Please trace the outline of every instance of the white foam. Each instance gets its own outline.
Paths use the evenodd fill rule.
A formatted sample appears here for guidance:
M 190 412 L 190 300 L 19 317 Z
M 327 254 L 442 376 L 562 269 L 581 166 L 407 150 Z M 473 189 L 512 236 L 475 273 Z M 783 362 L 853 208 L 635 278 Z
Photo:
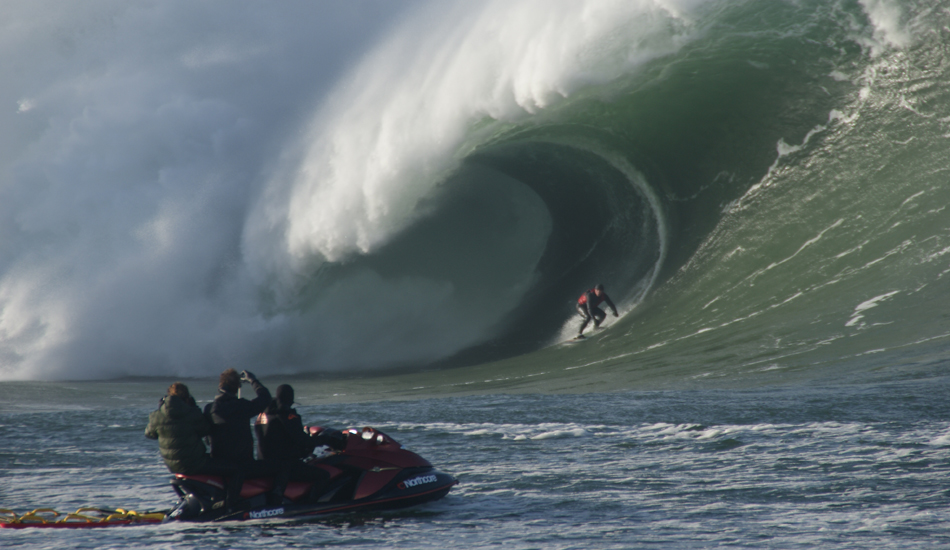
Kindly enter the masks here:
M 533 436 L 529 439 L 536 440 L 541 440 L 568 437 L 582 437 L 588 435 L 587 431 L 582 428 L 574 428 L 576 429 L 564 430 L 558 430 L 546 432 Z
M 845 326 L 850 327 L 858 325 L 864 325 L 863 321 L 864 317 L 863 313 L 868 310 L 879 306 L 881 302 L 886 301 L 900 292 L 898 291 L 891 291 L 891 292 L 877 296 L 859 304 L 855 307 L 853 315 L 845 325 Z
M 903 21 L 904 17 L 902 8 L 897 2 L 890 0 L 859 0 L 874 28 L 874 35 L 875 41 L 871 43 L 872 55 L 878 55 L 888 46 L 903 48 L 910 46 L 913 41 L 913 37 L 909 29 L 905 26 Z

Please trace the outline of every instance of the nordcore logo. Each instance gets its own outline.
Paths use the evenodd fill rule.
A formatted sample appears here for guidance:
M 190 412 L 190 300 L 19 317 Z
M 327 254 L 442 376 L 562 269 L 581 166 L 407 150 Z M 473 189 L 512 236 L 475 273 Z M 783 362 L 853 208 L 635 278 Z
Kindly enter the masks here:
M 249 513 L 249 518 L 254 519 L 259 519 L 272 517 L 282 515 L 286 510 L 282 507 L 278 508 L 253 512 L 253 511 Z
M 404 489 L 435 482 L 437 481 L 437 475 L 428 475 L 426 476 L 422 476 L 411 479 L 406 480 L 402 482 L 397 485 L 400 489 Z

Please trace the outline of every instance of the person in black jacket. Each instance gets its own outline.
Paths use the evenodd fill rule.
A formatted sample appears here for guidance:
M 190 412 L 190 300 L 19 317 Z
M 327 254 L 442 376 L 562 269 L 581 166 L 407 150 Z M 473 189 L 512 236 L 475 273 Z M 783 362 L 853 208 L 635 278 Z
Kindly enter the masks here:
M 280 462 L 253 460 L 254 441 L 249 422 L 266 408 L 271 400 L 270 393 L 250 371 L 243 371 L 240 376 L 234 369 L 228 369 L 221 373 L 219 380 L 219 391 L 214 401 L 206 406 L 205 413 L 214 425 L 211 434 L 211 458 L 234 464 L 238 467 L 246 478 L 275 476 L 273 488 L 267 498 L 269 504 L 281 504 L 289 473 L 282 468 Z M 249 382 L 257 395 L 252 401 L 237 396 L 242 382 Z
M 210 434 L 212 429 L 211 424 L 197 405 L 187 386 L 180 382 L 175 382 L 169 387 L 167 395 L 160 400 L 159 409 L 149 414 L 149 422 L 145 430 L 145 436 L 150 439 L 158 439 L 160 452 L 169 472 L 188 475 L 212 475 L 226 477 L 226 504 L 231 510 L 237 507 L 241 487 L 243 480 L 240 469 L 233 463 L 213 458 L 208 454 L 202 438 Z
M 337 449 L 345 447 L 346 436 L 336 430 L 323 430 L 319 435 L 313 436 L 304 431 L 301 418 L 293 406 L 295 396 L 293 388 L 285 384 L 277 387 L 275 398 L 269 405 L 266 411 L 259 415 L 255 427 L 258 444 L 258 458 L 262 460 L 273 460 L 280 461 L 283 467 L 289 471 L 291 480 L 312 482 L 311 495 L 319 494 L 329 478 L 328 472 L 319 468 L 310 466 L 300 461 L 312 453 L 318 445 L 327 445 Z

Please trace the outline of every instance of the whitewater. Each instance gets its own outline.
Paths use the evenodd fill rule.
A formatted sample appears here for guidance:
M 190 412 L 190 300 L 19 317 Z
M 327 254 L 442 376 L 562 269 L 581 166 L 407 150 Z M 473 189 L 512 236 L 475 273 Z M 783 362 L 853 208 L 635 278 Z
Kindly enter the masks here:
M 948 543 L 950 412 L 946 405 L 949 289 L 950 8 L 937 0 L 893 1 L 548 0 L 378 3 L 122 2 L 103 0 L 81 4 L 16 0 L 0 9 L 0 508 L 97 505 L 165 509 L 172 495 L 156 447 L 141 436 L 148 415 L 171 381 L 184 380 L 202 403 L 213 398 L 217 374 L 226 367 L 253 370 L 269 388 L 292 382 L 305 421 L 340 427 L 376 425 L 463 482 L 444 500 L 416 511 L 303 524 L 256 524 L 234 529 L 137 527 L 80 536 L 0 531 L 3 547 L 255 547 L 280 541 L 288 546 L 465 547 L 563 548 L 702 547 L 929 547 Z M 564 345 L 580 324 L 573 305 L 584 289 L 602 282 L 621 313 L 583 344 Z

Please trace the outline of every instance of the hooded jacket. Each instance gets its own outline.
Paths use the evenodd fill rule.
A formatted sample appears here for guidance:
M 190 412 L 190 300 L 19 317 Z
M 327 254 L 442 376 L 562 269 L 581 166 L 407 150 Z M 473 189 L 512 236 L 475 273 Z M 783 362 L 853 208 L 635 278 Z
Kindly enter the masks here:
M 199 471 L 209 459 L 202 437 L 211 434 L 211 425 L 198 406 L 191 399 L 187 402 L 177 396 L 165 396 L 159 409 L 149 414 L 149 423 L 145 430 L 145 436 L 150 439 L 158 439 L 160 453 L 169 470 L 173 473 L 189 474 Z

